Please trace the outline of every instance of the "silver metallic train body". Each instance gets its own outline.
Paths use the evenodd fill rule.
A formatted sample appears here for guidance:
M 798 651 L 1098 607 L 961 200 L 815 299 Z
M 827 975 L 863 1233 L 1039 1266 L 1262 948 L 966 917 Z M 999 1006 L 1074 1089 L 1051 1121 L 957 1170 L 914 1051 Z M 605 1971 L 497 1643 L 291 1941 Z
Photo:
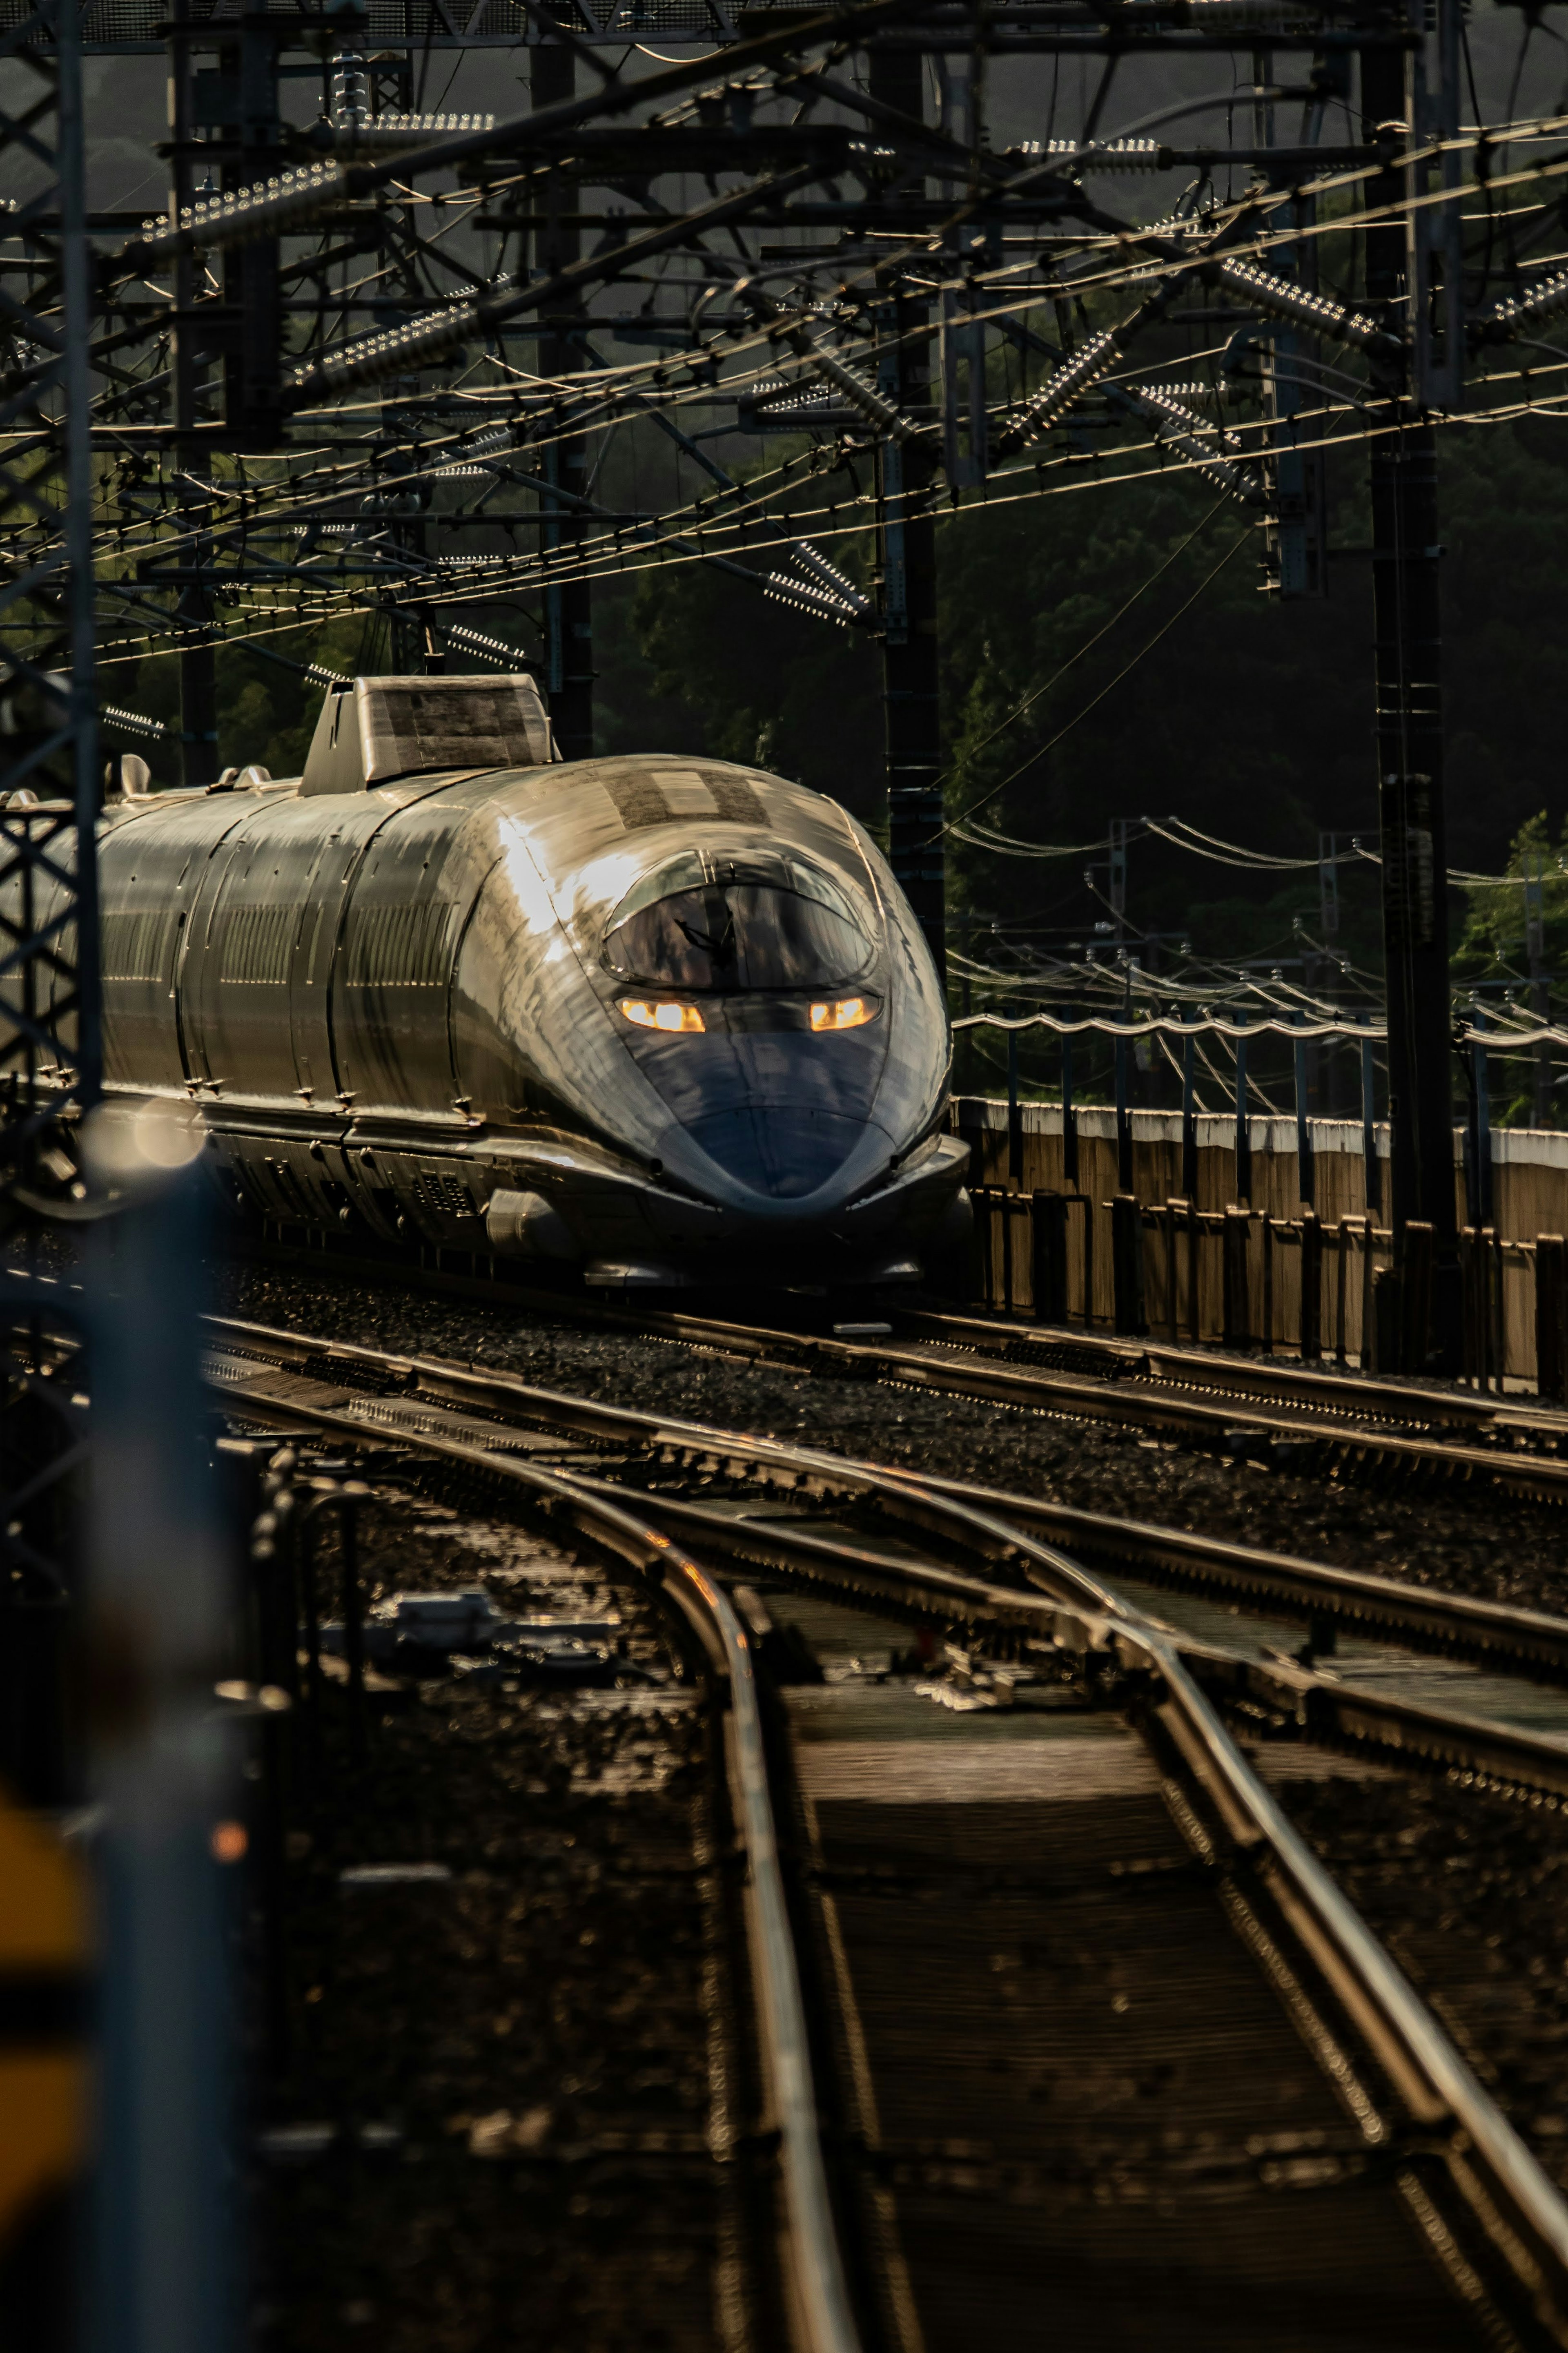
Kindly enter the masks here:
M 942 1131 L 951 1042 L 938 976 L 910 909 L 866 832 L 831 800 L 751 767 L 654 756 L 558 764 L 531 681 L 497 679 L 366 680 L 327 700 L 302 779 L 279 784 L 249 770 L 215 788 L 110 800 L 100 834 L 108 1086 L 115 1094 L 195 1101 L 207 1123 L 212 1163 L 256 1211 L 309 1229 L 367 1228 L 383 1240 L 557 1261 L 601 1286 L 769 1278 L 834 1282 L 910 1278 L 962 1219 L 964 1148 Z

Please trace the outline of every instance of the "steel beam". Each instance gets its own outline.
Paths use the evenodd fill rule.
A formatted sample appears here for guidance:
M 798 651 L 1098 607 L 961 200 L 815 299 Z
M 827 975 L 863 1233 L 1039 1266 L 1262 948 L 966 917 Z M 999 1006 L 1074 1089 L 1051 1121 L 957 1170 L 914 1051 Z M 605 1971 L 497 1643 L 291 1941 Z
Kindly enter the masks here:
M 918 918 L 939 970 L 945 981 L 945 860 L 942 837 L 935 521 L 931 497 L 938 464 L 937 446 L 930 430 L 918 441 L 885 436 L 879 444 L 878 544 L 883 655 L 884 728 L 889 862 Z M 901 417 L 931 427 L 930 302 L 909 295 L 897 273 L 889 272 L 882 280 L 884 351 L 878 389 Z M 909 117 L 924 119 L 924 58 L 918 48 L 872 47 L 868 57 L 870 97 Z
M 586 578 L 552 580 L 546 572 L 543 596 L 547 695 L 557 748 L 565 761 L 591 757 L 594 751 L 594 683 L 592 588 Z M 567 192 L 559 174 L 552 174 L 547 223 L 534 233 L 536 264 L 543 278 L 553 279 L 581 259 L 581 230 L 565 217 Z M 563 42 L 542 42 L 531 51 L 531 94 L 537 110 L 569 101 L 575 93 L 575 58 Z M 587 443 L 582 433 L 568 433 L 552 438 L 542 455 L 545 479 L 576 501 L 586 498 Z M 552 554 L 567 563 L 583 535 L 582 511 L 555 502 L 541 540 L 541 556 Z M 540 372 L 557 379 L 582 370 L 583 348 L 569 330 L 546 332 L 540 340 Z
M 1388 1037 L 1393 1227 L 1398 1238 L 1411 1222 L 1431 1225 L 1435 1238 L 1433 1323 L 1424 1362 L 1402 1369 L 1458 1371 L 1462 1335 L 1455 1176 L 1441 655 L 1436 435 L 1400 385 L 1389 391 L 1386 430 L 1372 442 L 1371 470 L 1377 761 Z M 1365 232 L 1367 308 L 1395 332 L 1405 324 L 1413 294 L 1405 227 L 1399 221 Z M 1405 59 L 1378 53 L 1362 60 L 1363 130 L 1371 142 L 1380 123 L 1404 118 L 1410 93 Z M 1369 184 L 1369 206 L 1398 202 L 1404 175 L 1387 172 Z

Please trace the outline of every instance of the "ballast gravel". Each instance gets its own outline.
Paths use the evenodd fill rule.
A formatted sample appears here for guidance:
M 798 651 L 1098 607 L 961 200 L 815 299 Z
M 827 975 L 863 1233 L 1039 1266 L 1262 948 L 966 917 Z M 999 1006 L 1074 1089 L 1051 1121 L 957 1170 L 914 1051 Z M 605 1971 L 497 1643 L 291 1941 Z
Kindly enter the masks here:
M 714 2004 L 722 2000 L 724 1935 L 715 1927 L 705 1692 L 649 1598 L 512 1527 L 471 1519 L 374 1472 L 358 1527 L 367 1602 L 396 1591 L 485 1588 L 503 1614 L 613 1611 L 621 1620 L 612 1676 L 586 1687 L 531 1682 L 469 1658 L 436 1662 L 378 1705 L 363 1767 L 349 1757 L 341 1691 L 329 1691 L 318 1762 L 310 1724 L 298 1722 L 286 1815 L 284 2049 L 253 2053 L 251 2347 L 268 2353 L 708 2353 L 716 2345 L 724 2221 L 722 2133 L 715 2134 Z
M 1301 1474 L 1140 1436 L 1134 1430 L 877 1383 L 758 1366 L 692 1345 L 584 1325 L 548 1310 L 426 1294 L 407 1287 L 238 1265 L 224 1278 L 228 1313 L 342 1342 L 501 1368 L 548 1388 L 1044 1496 L 1086 1511 L 1152 1521 L 1470 1595 L 1554 1612 L 1568 1609 L 1562 1510 L 1460 1483 L 1399 1478 L 1378 1465 Z

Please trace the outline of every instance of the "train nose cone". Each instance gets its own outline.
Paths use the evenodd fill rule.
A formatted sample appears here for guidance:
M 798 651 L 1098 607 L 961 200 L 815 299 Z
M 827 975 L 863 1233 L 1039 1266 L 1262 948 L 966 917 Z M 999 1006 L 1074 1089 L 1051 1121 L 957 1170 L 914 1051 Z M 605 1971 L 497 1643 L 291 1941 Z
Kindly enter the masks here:
M 864 1122 L 799 1105 L 763 1106 L 750 1104 L 699 1116 L 687 1122 L 689 1134 L 717 1166 L 757 1195 L 778 1200 L 800 1199 L 821 1189 L 847 1162 L 864 1134 Z

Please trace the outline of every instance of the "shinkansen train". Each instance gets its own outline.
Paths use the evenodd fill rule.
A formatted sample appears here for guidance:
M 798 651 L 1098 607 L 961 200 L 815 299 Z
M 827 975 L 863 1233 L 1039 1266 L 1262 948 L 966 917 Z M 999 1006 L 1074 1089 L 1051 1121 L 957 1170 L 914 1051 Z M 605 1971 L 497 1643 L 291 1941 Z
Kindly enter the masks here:
M 285 1224 L 557 1263 L 604 1287 L 753 1281 L 842 1284 L 911 1280 L 962 1234 L 965 1147 L 943 1130 L 952 1043 L 938 976 L 910 910 L 866 831 L 833 801 L 750 766 L 655 755 L 559 763 L 538 691 L 529 677 L 368 677 L 326 697 L 301 778 L 232 770 L 208 790 L 112 795 L 105 807 L 100 852 L 108 1087 L 114 1094 L 199 1103 L 215 1174 L 252 1209 Z

